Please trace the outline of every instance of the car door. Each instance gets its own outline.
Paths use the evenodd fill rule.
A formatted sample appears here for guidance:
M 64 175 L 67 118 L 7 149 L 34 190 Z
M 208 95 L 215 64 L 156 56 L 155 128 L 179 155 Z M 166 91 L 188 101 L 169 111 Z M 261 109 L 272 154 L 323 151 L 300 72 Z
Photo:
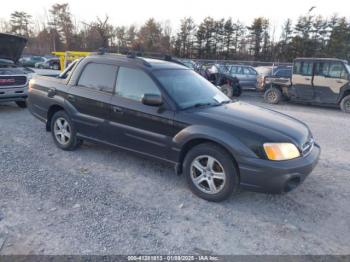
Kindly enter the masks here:
M 314 88 L 312 83 L 313 77 L 313 62 L 311 61 L 296 61 L 294 65 L 293 74 L 292 79 L 293 87 L 295 90 L 296 95 L 298 100 L 312 100 L 314 97 Z
M 315 88 L 315 94 L 318 100 L 323 103 L 336 103 L 338 100 L 340 92 L 342 87 L 348 84 L 348 74 L 346 70 L 344 65 L 340 62 L 322 61 L 318 61 L 315 66 L 315 74 L 313 83 Z
M 105 126 L 109 116 L 110 110 L 110 104 L 116 79 L 117 67 L 116 65 L 91 62 L 84 66 L 80 76 L 75 85 L 71 86 L 66 100 L 75 108 L 76 112 L 72 119 L 80 134 L 86 137 L 103 141 L 107 140 L 106 135 Z
M 292 74 L 291 70 L 287 69 L 279 69 L 279 70 L 275 72 L 274 76 L 272 77 L 274 85 L 275 84 L 276 84 L 284 86 L 289 86 L 290 84 L 291 78 L 291 74 Z
M 232 66 L 230 71 L 230 75 L 234 77 L 237 77 L 239 79 L 241 87 L 242 86 L 246 86 L 246 78 L 243 72 L 243 67 L 241 66 L 234 65 L 236 66 Z
M 244 67 L 243 70 L 247 83 L 247 86 L 256 88 L 257 78 L 257 72 L 253 69 L 249 67 Z
M 116 144 L 120 146 L 137 152 L 154 156 L 162 159 L 166 159 L 169 153 L 169 147 L 173 134 L 173 124 L 174 112 L 170 110 L 165 101 L 162 106 L 151 106 L 143 104 L 141 101 L 144 94 L 152 94 L 161 95 L 160 89 L 150 75 L 141 69 L 125 67 L 121 66 L 118 71 L 115 95 L 112 98 L 112 106 L 111 115 L 109 123 L 109 138 L 111 143 Z

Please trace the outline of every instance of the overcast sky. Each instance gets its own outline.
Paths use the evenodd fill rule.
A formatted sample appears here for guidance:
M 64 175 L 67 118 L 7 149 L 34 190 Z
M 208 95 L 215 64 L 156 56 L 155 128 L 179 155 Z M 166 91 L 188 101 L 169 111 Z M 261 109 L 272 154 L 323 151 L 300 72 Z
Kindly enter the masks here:
M 175 29 L 179 27 L 179 23 L 180 19 L 186 16 L 192 16 L 198 24 L 205 16 L 211 16 L 215 18 L 226 18 L 231 17 L 235 20 L 238 19 L 248 25 L 255 17 L 263 16 L 270 19 L 272 25 L 276 26 L 277 32 L 287 17 L 291 17 L 294 21 L 301 15 L 306 14 L 312 6 L 317 6 L 311 13 L 315 15 L 320 15 L 328 17 L 336 13 L 342 16 L 350 17 L 350 0 L 281 0 L 277 1 L 269 0 L 245 0 L 241 1 L 233 0 L 100 0 L 96 1 L 92 0 L 68 0 L 64 1 L 56 0 L 11 0 L 2 5 L 0 9 L 0 18 L 8 18 L 14 10 L 24 11 L 31 14 L 35 18 L 39 18 L 43 19 L 46 15 L 52 4 L 69 2 L 71 11 L 78 21 L 90 21 L 97 16 L 103 17 L 107 14 L 114 25 L 128 25 L 132 24 L 139 25 L 143 23 L 148 18 L 152 17 L 161 22 L 169 20 L 171 24 Z

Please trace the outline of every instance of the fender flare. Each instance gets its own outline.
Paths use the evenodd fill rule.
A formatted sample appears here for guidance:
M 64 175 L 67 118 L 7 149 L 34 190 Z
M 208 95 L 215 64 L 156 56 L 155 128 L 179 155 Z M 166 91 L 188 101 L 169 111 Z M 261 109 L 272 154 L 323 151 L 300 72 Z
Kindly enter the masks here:
M 180 152 L 178 162 L 181 163 L 184 157 L 184 153 L 186 153 L 186 145 L 192 141 L 197 140 L 208 140 L 218 144 L 227 150 L 238 163 L 241 157 L 246 157 L 257 158 L 257 155 L 249 148 L 238 139 L 234 135 L 229 133 L 213 127 L 197 125 L 193 125 L 186 128 L 182 130 L 173 138 L 173 142 Z

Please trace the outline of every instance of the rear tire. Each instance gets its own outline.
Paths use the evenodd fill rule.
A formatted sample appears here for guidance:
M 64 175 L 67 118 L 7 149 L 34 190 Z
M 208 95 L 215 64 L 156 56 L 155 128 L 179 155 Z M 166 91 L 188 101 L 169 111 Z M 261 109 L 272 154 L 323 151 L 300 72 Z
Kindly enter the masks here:
M 233 89 L 229 84 L 225 84 L 221 86 L 220 85 L 221 90 L 224 94 L 230 98 L 232 98 L 233 94 Z
M 219 202 L 227 199 L 230 195 L 238 190 L 239 182 L 239 178 L 238 171 L 231 155 L 219 146 L 213 143 L 205 143 L 194 147 L 187 153 L 184 163 L 184 173 L 186 177 L 186 180 L 191 191 L 196 195 L 208 201 Z
M 264 99 L 267 103 L 274 104 L 278 104 L 282 99 L 282 93 L 278 88 L 272 87 L 266 90 L 264 94 Z
M 18 107 L 23 108 L 27 108 L 27 102 L 25 101 L 17 101 L 14 103 L 16 103 Z
M 342 111 L 346 113 L 350 113 L 350 95 L 348 95 L 344 97 L 341 101 L 341 102 L 340 106 Z
M 54 141 L 57 146 L 58 147 L 64 150 L 70 151 L 75 149 L 80 145 L 82 144 L 82 140 L 78 139 L 76 136 L 76 130 L 73 123 L 68 115 L 65 111 L 57 111 L 53 116 L 51 122 L 51 131 Z

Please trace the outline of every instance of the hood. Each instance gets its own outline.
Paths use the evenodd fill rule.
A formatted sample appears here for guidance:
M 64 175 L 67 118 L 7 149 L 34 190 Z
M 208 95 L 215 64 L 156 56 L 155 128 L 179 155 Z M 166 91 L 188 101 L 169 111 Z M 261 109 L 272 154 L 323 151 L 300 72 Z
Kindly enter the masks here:
M 16 64 L 20 57 L 27 42 L 27 39 L 19 36 L 15 36 L 13 35 L 0 33 L 0 59 L 4 59 L 13 61 Z
M 236 129 L 247 130 L 244 132 L 252 132 L 257 133 L 267 140 L 269 140 L 264 142 L 294 142 L 296 145 L 301 146 L 308 141 L 310 134 L 309 128 L 302 122 L 296 119 L 281 113 L 261 107 L 251 105 L 241 102 L 234 102 L 229 104 L 220 106 L 203 108 L 192 113 L 194 113 L 201 116 L 201 118 L 209 118 L 219 122 L 226 126 L 231 126 L 233 130 Z

